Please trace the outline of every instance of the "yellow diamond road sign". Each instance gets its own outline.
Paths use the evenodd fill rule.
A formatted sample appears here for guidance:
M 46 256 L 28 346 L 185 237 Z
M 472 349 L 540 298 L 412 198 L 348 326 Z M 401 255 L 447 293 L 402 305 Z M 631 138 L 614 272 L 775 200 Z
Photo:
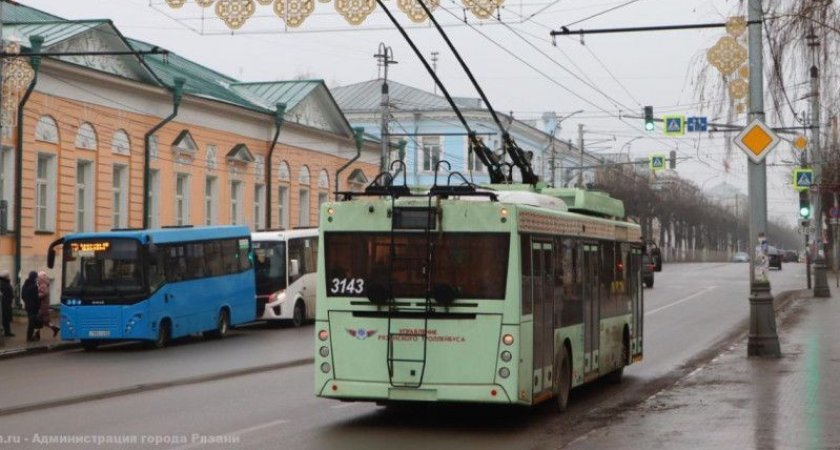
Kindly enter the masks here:
M 757 163 L 761 162 L 772 149 L 779 143 L 780 139 L 773 131 L 759 120 L 755 119 L 740 133 L 734 139 L 735 144 L 745 152 L 753 162 Z

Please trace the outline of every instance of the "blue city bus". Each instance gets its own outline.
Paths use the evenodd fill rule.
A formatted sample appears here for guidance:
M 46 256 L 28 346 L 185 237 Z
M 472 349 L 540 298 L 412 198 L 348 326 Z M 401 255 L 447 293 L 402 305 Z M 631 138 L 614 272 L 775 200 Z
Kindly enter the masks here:
M 60 325 L 62 340 L 80 340 L 85 349 L 94 349 L 103 342 L 122 340 L 145 340 L 157 347 L 165 347 L 171 339 L 201 332 L 207 337 L 223 337 L 232 326 L 255 320 L 256 304 L 255 278 L 249 228 L 242 226 L 216 226 L 212 227 L 181 227 L 141 230 L 120 230 L 70 234 L 51 243 L 48 253 L 48 267 L 53 267 L 58 245 L 62 250 L 61 301 Z

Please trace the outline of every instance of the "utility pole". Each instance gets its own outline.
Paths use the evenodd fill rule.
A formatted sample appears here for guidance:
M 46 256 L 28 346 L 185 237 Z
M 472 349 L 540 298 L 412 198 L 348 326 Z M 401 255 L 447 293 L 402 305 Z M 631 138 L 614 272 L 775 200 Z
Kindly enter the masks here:
M 819 103 L 820 95 L 819 70 L 817 66 L 820 45 L 819 40 L 812 28 L 809 34 L 806 38 L 807 44 L 810 49 L 813 63 L 810 69 L 810 75 L 811 93 L 810 97 L 811 119 L 811 159 L 814 170 L 814 178 L 817 188 L 815 194 L 815 200 L 812 204 L 814 223 L 815 227 L 814 240 L 816 248 L 813 270 L 814 274 L 813 293 L 814 297 L 831 297 L 826 276 L 826 264 L 825 257 L 820 255 L 819 251 L 824 245 L 822 236 L 823 220 L 821 187 L 822 183 L 822 170 L 823 156 L 820 141 L 820 107 Z
M 381 91 L 382 95 L 381 104 L 381 151 L 380 172 L 388 171 L 390 146 L 389 143 L 389 131 L 390 105 L 388 83 L 388 66 L 397 63 L 393 58 L 393 53 L 391 48 L 380 42 L 378 52 L 374 56 L 378 61 L 378 65 L 383 68 L 383 82 Z
M 0 49 L 5 51 L 5 44 L 3 40 L 3 32 L 2 34 L 4 17 L 3 15 L 4 1 L 0 1 Z M 11 330 L 5 330 L 3 326 L 3 312 L 1 307 L 0 310 L 0 347 L 5 346 L 5 333 Z M 4 63 L 4 59 L 0 57 L 0 105 L 2 105 L 2 86 L 4 81 L 3 77 Z M 3 134 L 3 127 L 2 106 L 0 106 L 0 148 L 2 148 Z M 4 230 L 6 228 L 6 224 L 2 224 Z M 7 215 L 2 218 L 7 221 Z M 13 281 L 16 278 L 12 277 Z
M 580 189 L 584 189 L 583 182 L 584 153 L 584 124 L 580 123 L 582 124 L 578 124 L 578 142 L 580 154 L 579 155 L 580 158 L 579 165 L 580 168 L 578 176 L 578 186 Z
M 748 339 L 748 356 L 777 357 L 781 356 L 770 284 L 766 277 L 756 278 L 755 258 L 750 258 L 750 327 Z M 749 115 L 748 122 L 755 120 L 764 121 L 764 97 L 762 25 L 763 15 L 761 0 L 748 0 L 749 76 Z M 767 195 L 766 164 L 764 160 L 757 164 L 748 158 L 749 214 L 749 240 L 766 236 L 767 224 Z
M 437 71 L 437 64 L 439 55 L 439 51 L 432 51 L 431 54 L 431 59 L 433 71 L 436 75 Z M 433 84 L 433 92 L 436 96 L 437 91 L 437 83 Z

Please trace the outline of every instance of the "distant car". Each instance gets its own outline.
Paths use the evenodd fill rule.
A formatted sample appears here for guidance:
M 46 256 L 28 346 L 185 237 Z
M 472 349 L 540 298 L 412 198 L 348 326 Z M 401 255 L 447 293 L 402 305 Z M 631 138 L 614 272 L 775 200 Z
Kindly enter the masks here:
M 662 272 L 662 261 L 661 250 L 654 241 L 648 241 L 646 245 L 647 251 L 651 258 L 651 260 L 655 267 L 656 272 Z
M 783 262 L 799 262 L 799 256 L 797 252 L 792 250 L 786 250 L 784 253 L 783 258 Z
M 782 271 L 782 262 L 783 252 L 775 247 L 771 246 L 768 249 L 769 261 L 768 268 L 775 268 Z
M 745 252 L 736 252 L 733 257 L 732 262 L 749 262 L 749 254 Z
M 642 275 L 643 281 L 646 287 L 652 288 L 654 284 L 654 278 L 655 264 L 651 262 L 650 256 L 646 254 L 642 256 Z

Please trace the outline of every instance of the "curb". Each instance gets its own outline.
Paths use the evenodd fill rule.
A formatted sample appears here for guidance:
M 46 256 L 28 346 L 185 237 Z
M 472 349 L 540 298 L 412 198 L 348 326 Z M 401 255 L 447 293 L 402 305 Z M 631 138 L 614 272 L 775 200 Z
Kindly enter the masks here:
M 53 352 L 64 351 L 74 349 L 81 348 L 81 343 L 73 341 L 75 342 L 65 342 L 35 346 L 13 348 L 2 350 L 0 350 L 0 361 L 4 360 Z

